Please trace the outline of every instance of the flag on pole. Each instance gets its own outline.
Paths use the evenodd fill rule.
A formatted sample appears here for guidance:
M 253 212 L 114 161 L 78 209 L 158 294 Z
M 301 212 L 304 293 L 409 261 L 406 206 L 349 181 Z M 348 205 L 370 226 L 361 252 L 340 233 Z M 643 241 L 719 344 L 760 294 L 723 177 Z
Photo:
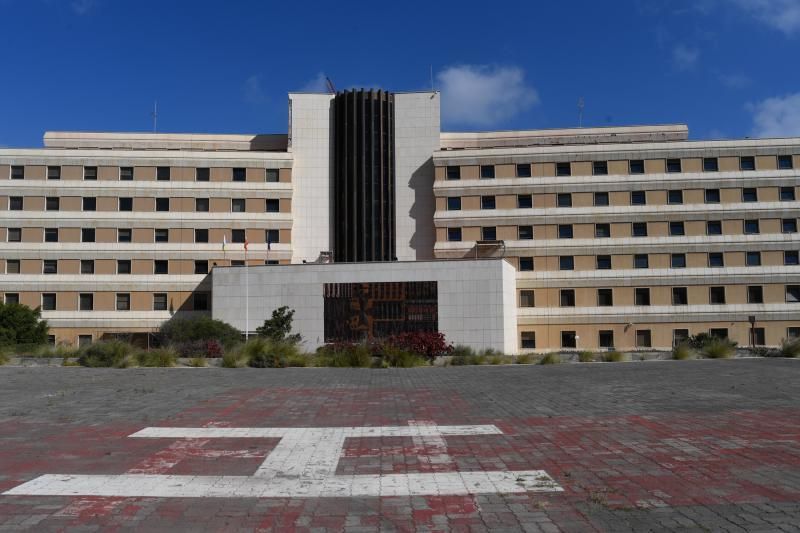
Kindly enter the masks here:
M 247 251 L 248 249 L 248 247 L 249 243 L 247 239 L 245 239 L 244 244 L 244 250 Z
M 227 243 L 227 239 L 226 235 L 223 235 L 222 248 L 223 251 L 225 251 Z

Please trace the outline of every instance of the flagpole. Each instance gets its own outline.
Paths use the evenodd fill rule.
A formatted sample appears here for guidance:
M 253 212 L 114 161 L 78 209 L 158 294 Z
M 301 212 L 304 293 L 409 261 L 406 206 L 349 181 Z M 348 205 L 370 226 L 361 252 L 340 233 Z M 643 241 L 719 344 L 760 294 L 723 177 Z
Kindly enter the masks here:
M 245 260 L 245 267 L 246 289 L 246 320 L 245 333 L 246 343 L 249 339 L 249 276 L 249 266 L 247 260 L 247 244 L 245 244 L 244 254 Z

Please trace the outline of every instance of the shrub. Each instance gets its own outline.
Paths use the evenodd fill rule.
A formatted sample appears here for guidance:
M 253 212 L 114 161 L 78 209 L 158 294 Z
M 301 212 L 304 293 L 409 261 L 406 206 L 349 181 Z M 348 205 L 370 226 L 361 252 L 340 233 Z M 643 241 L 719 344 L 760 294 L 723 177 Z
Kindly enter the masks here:
M 578 355 L 578 360 L 583 363 L 590 362 L 594 362 L 595 360 L 595 355 L 593 352 L 589 351 L 581 351 Z
M 147 351 L 141 351 L 136 354 L 136 361 L 140 367 L 171 367 L 176 365 L 178 353 L 174 350 L 169 348 L 158 348 Z
M 247 365 L 248 360 L 246 356 L 243 352 L 243 344 L 225 353 L 222 358 L 221 365 L 224 368 L 241 368 Z
M 427 365 L 428 361 L 416 354 L 394 347 L 386 347 L 383 352 L 382 360 L 388 367 L 409 368 Z
M 13 303 L 8 304 L 0 302 L 0 345 L 37 344 L 46 344 L 49 329 L 46 321 L 40 319 L 40 308 L 32 309 L 25 305 Z
M 323 346 L 318 350 L 317 361 L 317 366 L 342 367 L 350 367 L 367 368 L 372 366 L 372 351 L 369 345 L 365 343 L 354 344 L 352 343 L 338 343 Z
M 188 366 L 193 367 L 206 367 L 207 365 L 207 361 L 205 357 L 194 357 L 194 358 L 189 359 Z
M 309 358 L 307 355 L 299 353 L 295 355 L 291 355 L 287 357 L 286 366 L 289 367 L 305 367 L 309 365 Z
M 617 351 L 611 351 L 603 354 L 601 359 L 605 362 L 616 362 L 614 363 L 630 361 L 627 355 Z
M 78 362 L 81 366 L 88 367 L 101 367 L 124 368 L 128 367 L 131 363 L 130 358 L 134 348 L 129 344 L 114 340 L 110 341 L 103 341 L 94 343 L 82 349 L 79 356 Z
M 539 365 L 548 365 L 559 364 L 562 362 L 561 359 L 560 354 L 556 353 L 548 353 L 542 357 L 539 361 Z
M 226 347 L 232 346 L 241 341 L 241 333 L 234 327 L 222 321 L 213 319 L 208 316 L 202 315 L 197 317 L 187 318 L 174 317 L 161 325 L 160 334 L 163 342 L 170 344 L 181 344 L 193 341 L 203 341 L 214 340 Z
M 299 351 L 295 343 L 284 341 L 274 341 L 261 337 L 256 337 L 245 344 L 242 350 L 247 362 L 248 366 L 256 368 L 282 368 L 286 367 L 288 358 L 299 355 Z
M 678 360 L 686 360 L 695 358 L 695 353 L 690 347 L 688 343 L 681 343 L 676 345 L 673 349 L 672 354 L 673 359 Z
M 454 357 L 463 357 L 476 355 L 474 351 L 471 347 L 463 345 L 457 345 L 452 348 L 451 355 Z
M 500 365 L 504 364 L 506 360 L 504 356 L 499 354 L 494 354 L 489 357 L 489 364 L 492 365 Z
M 436 357 L 450 354 L 453 350 L 453 346 L 446 342 L 444 334 L 440 332 L 408 332 L 391 336 L 384 342 L 384 346 L 390 346 L 413 353 L 432 361 Z
M 9 362 L 9 358 L 8 355 L 2 352 L 0 352 L 0 366 L 2 366 L 8 363 Z
M 531 354 L 524 354 L 517 356 L 515 362 L 517 364 L 530 364 L 533 362 L 533 358 Z
M 781 354 L 779 351 L 768 348 L 764 346 L 757 346 L 750 349 L 751 355 L 755 357 L 775 357 Z
M 703 355 L 709 358 L 715 359 L 732 357 L 735 353 L 736 343 L 729 340 L 709 336 L 702 347 L 702 351 Z
M 223 354 L 223 346 L 217 339 L 201 339 L 178 343 L 174 346 L 180 357 L 185 358 L 203 357 L 212 358 L 220 358 Z
M 800 357 L 800 338 L 795 338 L 791 339 L 782 339 L 780 347 L 779 352 L 782 357 L 795 358 Z
M 291 334 L 293 318 L 295 312 L 286 305 L 272 311 L 271 318 L 265 320 L 262 326 L 258 327 L 256 331 L 258 335 L 274 341 L 283 342 L 299 343 L 302 339 L 300 334 Z

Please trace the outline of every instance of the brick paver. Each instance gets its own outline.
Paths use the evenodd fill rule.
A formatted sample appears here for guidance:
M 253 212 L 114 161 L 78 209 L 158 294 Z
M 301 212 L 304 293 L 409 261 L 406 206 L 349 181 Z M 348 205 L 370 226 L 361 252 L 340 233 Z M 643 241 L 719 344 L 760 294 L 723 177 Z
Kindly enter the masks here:
M 200 497 L 0 495 L 0 531 L 218 530 L 375 531 L 800 531 L 800 360 L 734 360 L 575 365 L 536 367 L 429 368 L 404 370 L 322 369 L 162 369 L 0 368 L 0 493 L 48 474 L 173 476 L 169 480 L 206 476 L 252 476 L 279 444 L 279 438 L 131 438 L 145 428 L 246 428 L 495 426 L 497 434 L 393 436 L 346 438 L 334 467 L 337 476 L 388 480 L 406 476 L 502 471 L 546 471 L 564 492 L 480 492 L 448 495 L 446 487 L 436 494 L 371 497 Z

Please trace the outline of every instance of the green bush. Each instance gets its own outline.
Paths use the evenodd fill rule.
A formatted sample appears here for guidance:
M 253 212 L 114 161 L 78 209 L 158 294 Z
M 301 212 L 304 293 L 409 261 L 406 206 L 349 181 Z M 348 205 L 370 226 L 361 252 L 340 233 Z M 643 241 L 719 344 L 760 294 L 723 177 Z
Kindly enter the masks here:
M 522 354 L 518 356 L 517 355 L 515 362 L 517 364 L 531 364 L 533 361 L 533 356 L 530 354 Z
M 702 353 L 705 357 L 713 359 L 730 358 L 735 354 L 736 343 L 728 339 L 722 339 L 714 337 L 708 337 L 702 346 Z
M 492 365 L 500 365 L 505 364 L 506 360 L 504 356 L 499 354 L 494 354 L 489 356 L 489 364 Z
M 0 366 L 2 366 L 8 363 L 10 359 L 6 353 L 0 352 Z
M 463 345 L 455 345 L 451 353 L 453 357 L 459 356 L 462 357 L 474 356 L 475 354 L 474 350 L 471 347 Z
M 286 305 L 272 311 L 271 318 L 265 320 L 262 326 L 256 329 L 257 334 L 270 340 L 280 342 L 284 342 L 299 343 L 302 339 L 300 334 L 291 334 L 293 318 L 295 312 Z
M 221 366 L 224 368 L 241 368 L 247 365 L 248 360 L 246 355 L 243 352 L 243 345 L 240 345 L 231 350 L 225 352 L 222 357 Z
M 538 364 L 545 365 L 561 364 L 561 359 L 560 354 L 556 353 L 549 353 L 542 357 Z
M 204 357 L 194 357 L 189 360 L 188 365 L 188 366 L 193 367 L 206 367 L 207 365 L 207 359 Z
M 428 365 L 428 361 L 422 357 L 409 351 L 391 346 L 386 346 L 383 350 L 382 360 L 388 367 L 409 368 Z
M 779 352 L 782 357 L 792 358 L 796 358 L 800 357 L 800 338 L 794 338 L 792 339 L 782 339 L 780 347 Z
M 241 341 L 241 332 L 232 326 L 222 321 L 213 319 L 205 315 L 189 318 L 174 317 L 163 324 L 160 329 L 161 341 L 166 344 L 181 344 L 194 341 L 217 340 L 226 348 L 234 345 Z
M 322 347 L 318 352 L 317 357 L 317 366 L 338 367 L 368 368 L 372 366 L 372 353 L 369 346 L 363 342 L 359 344 L 342 344 L 326 346 Z
M 284 341 L 274 341 L 261 337 L 256 337 L 243 346 L 243 353 L 246 358 L 247 365 L 254 368 L 286 368 L 289 357 L 295 357 L 300 354 L 297 346 L 294 342 Z
M 287 357 L 286 366 L 289 367 L 305 367 L 309 366 L 310 361 L 307 355 L 299 353 L 295 355 L 291 355 Z
M 589 351 L 582 351 L 578 354 L 578 358 L 579 362 L 585 363 L 590 362 L 594 362 L 595 360 L 595 355 L 593 352 Z
M 81 349 L 78 362 L 81 366 L 88 367 L 100 367 L 125 368 L 131 365 L 131 358 L 133 351 L 133 347 L 126 343 L 114 340 L 97 342 Z
M 144 367 L 171 367 L 176 365 L 178 355 L 175 350 L 168 348 L 158 348 L 147 351 L 141 351 L 136 354 L 136 361 L 139 366 Z
M 694 352 L 687 343 L 681 343 L 676 345 L 673 349 L 672 354 L 673 359 L 678 360 L 686 360 L 695 358 L 695 354 Z
M 49 329 L 46 321 L 40 319 L 41 314 L 39 308 L 33 309 L 21 304 L 0 302 L 0 346 L 30 344 L 34 345 L 46 343 Z
M 616 363 L 629 361 L 630 359 L 628 355 L 617 351 L 609 351 L 611 352 L 606 352 L 602 354 L 602 360 L 605 362 L 612 362 Z

